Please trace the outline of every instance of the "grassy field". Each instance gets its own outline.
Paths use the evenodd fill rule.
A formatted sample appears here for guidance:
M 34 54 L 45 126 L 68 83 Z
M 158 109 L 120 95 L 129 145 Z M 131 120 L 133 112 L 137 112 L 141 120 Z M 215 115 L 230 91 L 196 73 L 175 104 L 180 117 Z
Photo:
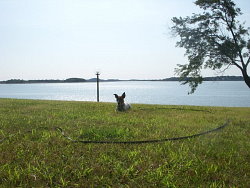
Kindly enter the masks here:
M 115 103 L 70 102 L 56 101 L 0 99 L 0 187 L 250 187 L 250 108 L 202 107 L 186 106 L 149 105 L 134 104 L 132 110 L 125 112 L 115 112 Z M 203 136 L 185 140 L 165 142 L 161 143 L 132 145 L 124 144 L 85 144 L 71 142 L 61 135 L 54 127 L 61 127 L 65 133 L 74 139 L 87 140 L 124 141 L 158 139 L 190 135 L 218 127 L 229 119 L 231 123 L 222 130 Z

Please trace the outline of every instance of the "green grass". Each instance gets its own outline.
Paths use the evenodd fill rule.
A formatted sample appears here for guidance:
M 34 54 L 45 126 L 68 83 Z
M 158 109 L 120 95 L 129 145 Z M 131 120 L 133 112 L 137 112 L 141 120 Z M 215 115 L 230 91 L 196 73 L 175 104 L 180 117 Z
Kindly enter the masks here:
M 0 187 L 250 187 L 250 108 L 202 107 L 188 106 L 149 105 L 134 104 L 132 110 L 123 113 L 115 112 L 115 103 L 69 102 L 55 101 L 0 99 L 0 140 L 8 138 L 0 143 Z M 131 145 L 119 144 L 91 144 L 73 143 L 62 136 L 54 127 L 61 127 L 65 133 L 74 139 L 87 140 L 124 141 L 159 139 L 180 136 L 190 135 L 211 129 L 223 124 L 228 119 L 230 119 L 230 125 L 219 131 L 203 136 L 185 140 L 152 144 Z

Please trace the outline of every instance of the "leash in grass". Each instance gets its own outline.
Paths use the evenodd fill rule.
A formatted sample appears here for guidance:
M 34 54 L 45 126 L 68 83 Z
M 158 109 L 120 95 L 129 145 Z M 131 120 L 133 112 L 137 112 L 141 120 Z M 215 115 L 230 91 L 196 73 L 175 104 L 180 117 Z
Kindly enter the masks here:
M 227 120 L 224 124 L 216 128 L 206 131 L 191 135 L 178 137 L 167 138 L 151 140 L 145 140 L 127 141 L 103 141 L 85 140 L 76 140 L 65 134 L 64 130 L 60 127 L 53 127 L 54 130 L 58 130 L 64 138 L 65 138 L 70 141 L 75 143 L 90 144 L 139 144 L 160 143 L 170 141 L 174 141 L 188 139 L 193 138 L 204 135 L 221 130 L 222 129 L 229 125 L 229 120 Z M 0 144 L 1 143 L 17 135 L 18 133 L 14 134 L 12 134 L 0 140 Z M 36 129 L 45 129 L 49 130 L 49 128 L 47 127 L 40 127 Z M 28 133 L 29 132 L 33 132 L 31 131 L 30 130 L 23 133 L 22 134 Z
M 229 125 L 229 120 L 227 120 L 224 124 L 216 128 L 203 132 L 187 136 L 177 137 L 167 138 L 151 140 L 146 140 L 128 141 L 102 141 L 84 140 L 75 140 L 70 137 L 66 135 L 62 128 L 58 127 L 54 127 L 61 133 L 61 135 L 72 142 L 78 143 L 89 144 L 141 144 L 154 143 L 158 143 L 170 141 L 174 141 L 188 139 L 193 138 L 211 133 L 222 129 Z

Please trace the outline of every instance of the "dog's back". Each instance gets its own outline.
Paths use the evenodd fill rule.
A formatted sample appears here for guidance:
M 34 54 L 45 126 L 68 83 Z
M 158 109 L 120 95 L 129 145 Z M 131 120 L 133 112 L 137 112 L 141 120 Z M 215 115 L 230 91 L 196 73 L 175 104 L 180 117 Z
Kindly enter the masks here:
M 124 107 L 124 109 L 125 111 L 130 109 L 131 107 L 131 105 L 127 103 L 126 103 Z

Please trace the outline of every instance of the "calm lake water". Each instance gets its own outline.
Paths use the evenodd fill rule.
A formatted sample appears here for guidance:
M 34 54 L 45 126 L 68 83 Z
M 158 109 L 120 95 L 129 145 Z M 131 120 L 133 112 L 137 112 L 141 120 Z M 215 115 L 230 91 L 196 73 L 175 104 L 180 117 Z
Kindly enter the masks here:
M 209 82 L 205 82 L 199 86 L 196 92 L 192 95 L 188 95 L 189 87 L 181 85 L 177 82 L 151 81 L 123 81 L 119 82 L 100 82 L 100 102 L 115 102 L 114 93 L 120 95 L 125 91 L 127 96 L 125 101 L 131 103 L 157 104 L 184 105 L 211 106 L 245 107 L 250 107 L 250 89 L 246 86 L 244 82 L 239 81 Z M 57 100 L 84 101 L 96 101 L 96 83 L 89 83 L 67 83 L 45 84 L 0 84 L 0 98 L 36 99 Z

